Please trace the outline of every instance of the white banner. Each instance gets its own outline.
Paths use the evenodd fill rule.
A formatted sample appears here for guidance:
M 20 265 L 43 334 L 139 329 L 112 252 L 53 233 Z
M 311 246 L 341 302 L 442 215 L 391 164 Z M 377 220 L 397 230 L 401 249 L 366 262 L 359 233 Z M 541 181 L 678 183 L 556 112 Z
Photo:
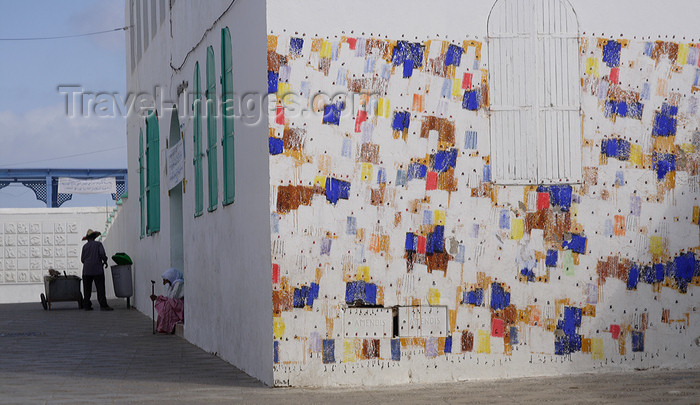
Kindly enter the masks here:
M 169 190 L 177 186 L 184 178 L 184 162 L 185 158 L 184 153 L 184 145 L 182 139 L 180 141 L 168 149 L 167 163 L 168 185 L 168 190 Z
M 58 182 L 58 193 L 67 194 L 116 194 L 116 177 L 107 177 L 95 179 L 80 179 L 65 177 L 59 177 Z

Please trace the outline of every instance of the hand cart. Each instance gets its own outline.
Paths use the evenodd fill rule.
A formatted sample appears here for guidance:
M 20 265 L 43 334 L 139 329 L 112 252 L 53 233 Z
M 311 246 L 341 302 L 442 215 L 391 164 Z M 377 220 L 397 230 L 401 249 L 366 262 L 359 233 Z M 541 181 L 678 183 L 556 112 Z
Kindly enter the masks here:
M 42 305 L 45 310 L 51 310 L 51 302 L 77 301 L 79 309 L 83 309 L 83 297 L 81 293 L 81 278 L 74 275 L 65 275 L 65 271 L 63 276 L 44 276 L 45 292 L 47 294 L 42 293 L 40 296 Z

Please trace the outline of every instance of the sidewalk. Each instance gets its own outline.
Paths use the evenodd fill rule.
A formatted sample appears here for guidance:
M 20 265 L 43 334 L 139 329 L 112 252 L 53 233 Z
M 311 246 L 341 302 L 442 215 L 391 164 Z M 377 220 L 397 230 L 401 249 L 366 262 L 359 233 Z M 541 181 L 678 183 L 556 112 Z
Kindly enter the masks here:
M 37 303 L 0 305 L 0 404 L 155 403 L 218 404 L 240 403 L 253 404 L 373 404 L 544 403 L 700 403 L 700 369 L 675 371 L 656 370 L 623 374 L 606 374 L 551 378 L 531 378 L 483 382 L 465 382 L 445 384 L 396 386 L 380 388 L 343 388 L 317 389 L 269 388 L 226 362 L 173 335 L 153 335 L 150 319 L 136 310 L 126 310 L 125 300 L 110 302 L 116 311 L 78 311 L 76 303 L 55 303 L 53 311 L 44 311 L 37 299 Z

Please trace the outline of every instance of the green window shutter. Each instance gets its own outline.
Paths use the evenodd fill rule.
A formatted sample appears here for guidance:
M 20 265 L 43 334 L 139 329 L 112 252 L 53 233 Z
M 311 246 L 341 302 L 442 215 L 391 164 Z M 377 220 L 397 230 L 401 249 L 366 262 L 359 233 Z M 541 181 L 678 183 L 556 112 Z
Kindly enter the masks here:
M 222 139 L 223 155 L 224 197 L 223 205 L 234 203 L 235 193 L 235 167 L 234 144 L 234 125 L 232 67 L 232 46 L 229 28 L 227 27 L 222 29 L 221 52 L 221 65 L 222 75 L 221 79 L 222 89 L 222 109 L 223 131 Z
M 143 238 L 146 233 L 145 203 L 145 184 L 144 173 L 145 169 L 144 160 L 144 148 L 143 131 L 144 130 L 140 129 L 139 140 L 139 181 L 140 189 L 139 193 L 140 215 L 140 237 Z
M 147 150 L 146 154 L 147 166 L 147 181 L 146 190 L 147 212 L 147 232 L 149 235 L 160 230 L 160 191 L 159 132 L 157 114 L 154 110 L 146 117 L 147 137 Z
M 200 76 L 198 61 L 195 65 L 194 82 L 194 100 L 193 104 L 194 116 L 194 157 L 193 161 L 195 173 L 195 216 L 202 216 L 203 208 L 203 180 L 201 135 L 202 135 L 201 120 L 201 99 Z
M 207 157 L 208 163 L 209 211 L 214 211 L 218 204 L 218 187 L 217 164 L 217 132 L 216 113 L 217 109 L 216 100 L 215 69 L 215 64 L 213 46 L 207 48 L 206 76 L 207 84 L 206 94 L 207 102 L 207 124 L 208 138 Z

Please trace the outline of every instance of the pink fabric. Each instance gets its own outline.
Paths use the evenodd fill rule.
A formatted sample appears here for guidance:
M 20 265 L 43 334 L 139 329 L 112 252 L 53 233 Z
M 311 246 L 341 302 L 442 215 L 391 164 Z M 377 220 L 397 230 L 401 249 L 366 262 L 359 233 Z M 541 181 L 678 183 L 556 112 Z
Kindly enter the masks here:
M 158 314 L 157 323 L 157 331 L 164 333 L 172 333 L 176 324 L 184 321 L 184 299 L 172 299 L 161 295 L 157 297 L 155 304 L 155 308 Z

